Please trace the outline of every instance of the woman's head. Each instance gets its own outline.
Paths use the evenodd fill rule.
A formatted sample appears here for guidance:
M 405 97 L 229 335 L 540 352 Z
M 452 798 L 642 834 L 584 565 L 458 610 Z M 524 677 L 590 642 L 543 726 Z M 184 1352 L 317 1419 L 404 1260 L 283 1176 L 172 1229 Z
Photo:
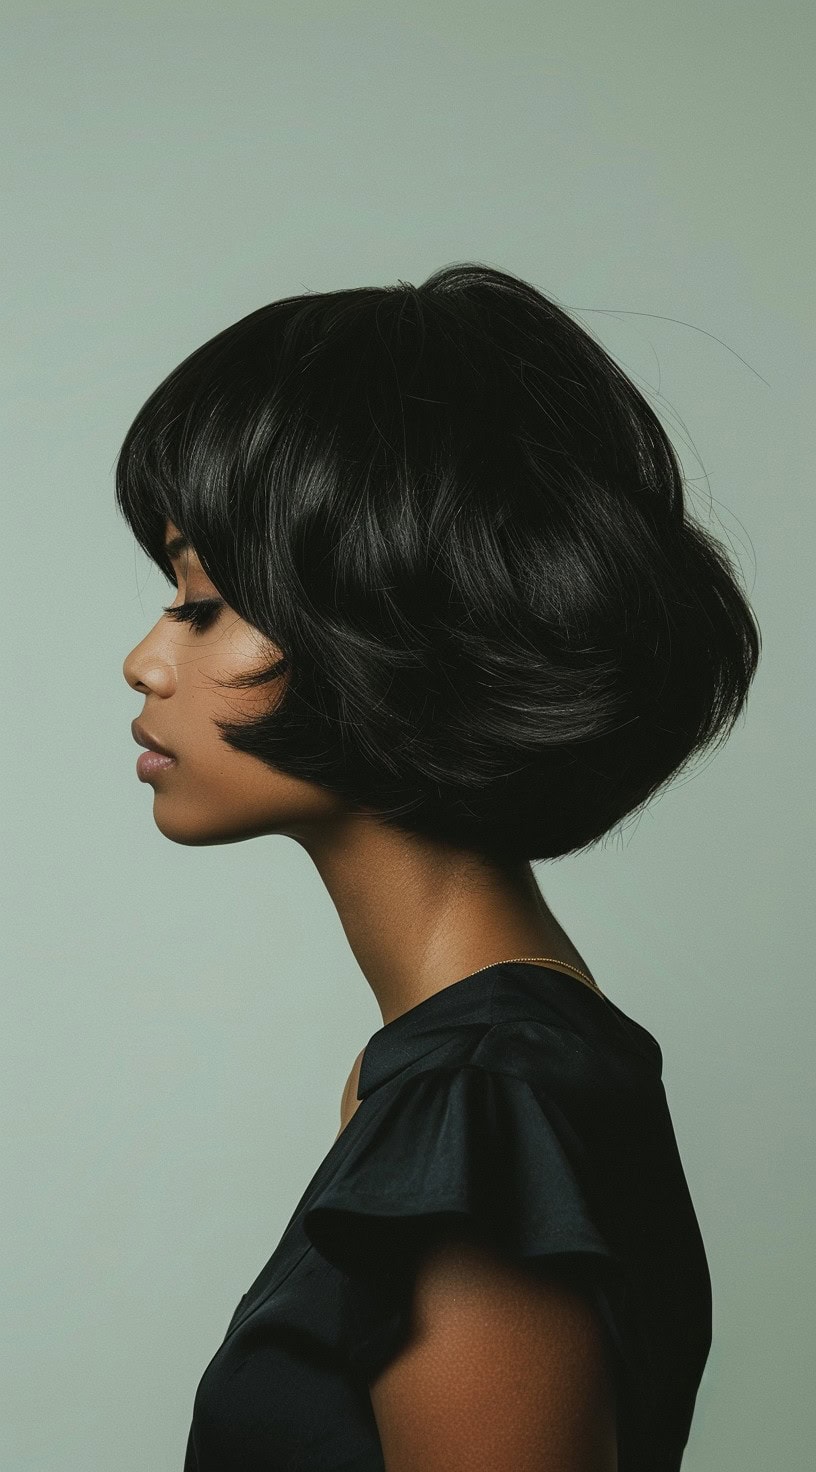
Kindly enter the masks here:
M 524 281 L 489 267 L 465 264 L 439 270 L 422 284 L 311 293 L 273 302 L 219 333 L 182 362 L 146 401 L 124 439 L 116 470 L 117 502 L 142 547 L 173 583 L 179 570 L 164 550 L 168 536 L 183 533 L 193 550 L 188 598 L 219 597 L 226 605 L 203 633 L 162 621 L 125 661 L 126 679 L 149 696 L 143 720 L 151 734 L 175 751 L 171 737 L 207 747 L 205 790 L 185 792 L 181 761 L 162 791 L 168 834 L 185 842 L 227 841 L 288 828 L 274 820 L 277 795 L 320 816 L 367 812 L 398 829 L 504 863 L 552 858 L 589 848 L 659 791 L 704 748 L 726 739 L 744 706 L 759 659 L 760 631 L 721 547 L 687 517 L 680 469 L 670 442 L 647 402 L 599 344 L 562 309 Z M 169 809 L 182 803 L 197 814 L 194 837 Z M 269 793 L 271 807 L 258 808 L 257 792 Z

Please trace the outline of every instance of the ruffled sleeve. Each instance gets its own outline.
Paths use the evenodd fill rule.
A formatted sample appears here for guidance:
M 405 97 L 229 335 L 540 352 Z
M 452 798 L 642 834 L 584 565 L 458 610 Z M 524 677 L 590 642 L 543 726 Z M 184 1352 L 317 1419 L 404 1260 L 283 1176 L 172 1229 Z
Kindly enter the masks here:
M 316 1250 L 345 1274 L 348 1297 L 348 1354 L 350 1366 L 371 1380 L 410 1336 L 412 1282 L 422 1249 L 451 1228 L 462 1229 L 514 1260 L 545 1267 L 555 1259 L 585 1286 L 599 1308 L 613 1350 L 616 1378 L 626 1359 L 626 1287 L 621 1265 L 601 1223 L 590 1209 L 578 1143 L 554 1103 L 550 1109 L 524 1077 L 472 1065 L 415 1072 L 364 1101 L 351 1125 L 355 1139 L 338 1172 L 319 1190 L 303 1218 L 305 1232 Z

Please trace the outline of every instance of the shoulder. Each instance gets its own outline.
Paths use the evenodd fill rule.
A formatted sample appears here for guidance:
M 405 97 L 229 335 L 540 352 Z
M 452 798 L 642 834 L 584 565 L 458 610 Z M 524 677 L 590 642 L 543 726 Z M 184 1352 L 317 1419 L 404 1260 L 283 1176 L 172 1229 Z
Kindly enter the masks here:
M 359 1083 L 360 1071 L 365 1051 L 364 1047 L 357 1056 L 343 1090 L 340 1113 L 340 1127 L 342 1131 L 360 1103 L 356 1096 Z
M 420 1465 L 427 1472 L 459 1472 L 487 1464 L 497 1472 L 541 1472 L 546 1467 L 571 1472 L 616 1472 L 615 1386 L 607 1357 L 603 1326 L 591 1299 L 569 1275 L 555 1264 L 543 1269 L 508 1259 L 470 1233 L 453 1229 L 422 1255 L 415 1277 L 410 1338 L 368 1386 L 388 1472 L 411 1472 Z
M 345 1085 L 343 1093 L 344 1100 L 351 1092 L 355 1092 L 359 1081 L 359 1076 L 365 1049 L 364 1047 L 360 1051 L 355 1060 Z

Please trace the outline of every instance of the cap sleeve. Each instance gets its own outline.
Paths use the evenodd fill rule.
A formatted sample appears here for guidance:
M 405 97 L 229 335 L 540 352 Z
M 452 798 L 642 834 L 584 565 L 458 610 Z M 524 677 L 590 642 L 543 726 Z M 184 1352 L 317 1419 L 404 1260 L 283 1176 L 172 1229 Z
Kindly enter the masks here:
M 349 1301 L 348 1352 L 351 1366 L 372 1379 L 409 1336 L 412 1283 L 421 1249 L 453 1227 L 530 1266 L 558 1263 L 576 1274 L 595 1298 L 617 1355 L 624 1351 L 622 1318 L 625 1293 L 616 1255 L 589 1207 L 584 1188 L 559 1136 L 557 1108 L 547 1108 L 529 1082 L 512 1074 L 469 1064 L 452 1069 L 427 1069 L 388 1086 L 387 1096 L 363 1101 L 354 1142 L 338 1173 L 317 1193 L 303 1220 L 306 1234 L 317 1251 L 346 1275 Z

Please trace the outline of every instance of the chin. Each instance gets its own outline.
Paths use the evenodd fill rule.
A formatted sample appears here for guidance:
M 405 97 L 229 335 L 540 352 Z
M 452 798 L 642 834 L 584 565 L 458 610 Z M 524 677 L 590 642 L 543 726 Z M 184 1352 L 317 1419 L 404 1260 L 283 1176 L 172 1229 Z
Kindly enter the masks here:
M 244 835 L 234 830 L 225 830 L 207 819 L 206 814 L 192 814 L 187 818 L 180 812 L 162 811 L 163 804 L 159 803 L 154 806 L 154 822 L 160 833 L 169 840 L 180 845 L 194 847 L 215 845 L 240 841 Z
M 154 822 L 160 833 L 169 840 L 183 846 L 198 847 L 222 845 L 241 842 L 264 836 L 276 830 L 267 826 L 249 826 L 245 823 L 220 821 L 205 809 L 197 812 L 171 811 L 171 805 L 158 802 L 154 804 Z

